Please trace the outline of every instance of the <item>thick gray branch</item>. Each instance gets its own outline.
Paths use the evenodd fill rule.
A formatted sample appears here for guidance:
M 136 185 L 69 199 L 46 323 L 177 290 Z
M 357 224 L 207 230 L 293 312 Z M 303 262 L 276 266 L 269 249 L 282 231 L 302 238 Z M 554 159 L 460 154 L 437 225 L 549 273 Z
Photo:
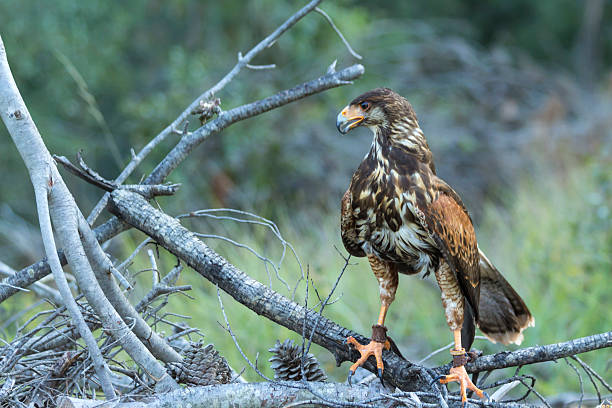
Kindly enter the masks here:
M 491 355 L 480 356 L 475 362 L 469 364 L 466 368 L 468 372 L 478 372 L 537 363 L 547 361 L 551 361 L 599 349 L 612 347 L 612 331 L 602 333 L 558 343 L 525 348 L 510 352 L 501 352 Z
M 298 401 L 308 401 L 313 399 L 313 395 L 298 382 L 285 384 L 281 383 L 239 383 L 202 387 L 193 387 L 169 393 L 157 395 L 154 399 L 149 399 L 144 402 L 135 403 L 125 406 L 125 408 L 149 408 L 176 407 L 209 408 L 254 407 L 279 408 Z M 379 397 L 378 392 L 370 391 L 367 386 L 355 386 L 351 387 L 345 384 L 323 383 L 312 383 L 311 385 L 320 395 L 336 401 L 351 402 Z M 59 408 L 79 408 L 90 407 L 86 401 L 66 398 L 62 398 L 58 404 Z M 380 404 L 379 406 L 384 407 L 389 405 Z M 123 408 L 121 404 L 117 408 Z
M 357 338 L 360 342 L 365 343 L 367 339 L 295 303 L 253 279 L 222 258 L 173 218 L 152 207 L 142 196 L 125 191 L 117 190 L 111 194 L 111 211 L 129 224 L 142 231 L 151 237 L 162 246 L 183 260 L 196 271 L 256 313 L 298 333 L 302 333 L 304 319 L 306 319 L 306 332 L 310 333 L 315 326 L 313 341 L 329 350 L 335 357 L 338 364 L 347 361 L 355 361 L 358 357 L 357 353 L 349 350 L 345 344 L 345 339 L 351 335 Z M 575 354 L 612 346 L 612 331 L 562 343 L 528 348 L 511 352 L 501 352 L 493 355 L 483 356 L 466 366 L 468 372 L 476 372 L 553 360 Z M 385 380 L 405 391 L 425 390 L 430 391 L 430 375 L 427 369 L 400 358 L 390 351 L 385 351 L 383 355 L 385 362 Z M 434 373 L 448 373 L 448 366 L 435 368 Z M 364 367 L 375 373 L 375 367 L 369 360 Z
M 115 408 L 180 408 L 184 407 L 197 408 L 230 408 L 239 407 L 246 408 L 319 407 L 327 406 L 320 401 L 301 382 L 261 382 L 259 383 L 238 383 L 199 387 L 192 387 L 164 394 L 159 394 L 142 402 L 119 404 Z M 382 396 L 378 388 L 361 385 L 352 385 L 337 383 L 313 382 L 308 386 L 320 396 L 333 403 L 328 406 L 367 406 L 384 408 L 402 406 L 419 406 L 407 395 L 402 395 L 405 404 L 398 403 L 398 397 L 394 400 Z M 58 408 L 93 408 L 93 401 L 70 398 L 60 398 Z M 511 403 L 487 403 L 486 407 L 497 408 L 528 408 L 528 405 Z M 460 406 L 459 402 L 456 397 L 451 406 Z M 362 401 L 369 401 L 364 405 Z M 430 403 L 427 407 L 434 405 Z
M 112 212 L 120 217 L 126 222 L 150 236 L 159 244 L 184 261 L 196 271 L 237 300 L 255 312 L 298 333 L 302 332 L 304 319 L 306 318 L 306 329 L 309 334 L 319 320 L 313 337 L 313 341 L 329 350 L 335 357 L 338 364 L 347 361 L 355 361 L 359 357 L 358 353 L 349 349 L 344 341 L 349 336 L 353 336 L 363 343 L 367 342 L 366 338 L 341 326 L 290 300 L 255 280 L 229 263 L 201 241 L 191 232 L 182 226 L 176 219 L 165 214 L 151 206 L 144 198 L 136 194 L 121 190 L 115 190 L 111 195 L 110 207 Z M 430 390 L 429 384 L 430 378 L 422 367 L 414 365 L 390 352 L 385 352 L 385 379 L 403 390 Z M 364 367 L 376 373 L 376 366 L 369 361 Z
M 41 297 L 46 297 L 50 299 L 57 304 L 60 305 L 62 304 L 62 300 L 61 296 L 58 291 L 40 282 L 36 282 L 32 285 L 32 289 Z M 0 261 L 0 275 L 3 275 L 8 278 L 18 273 L 12 268 L 8 265 Z M 7 285 L 5 281 L 0 281 L 0 287 Z
M 70 290 L 58 257 L 51 222 L 50 215 L 57 214 L 61 208 L 54 208 L 50 211 L 53 206 L 51 201 L 64 199 L 64 203 L 71 197 L 66 187 L 61 180 L 49 153 L 23 100 L 12 75 L 8 62 L 3 42 L 0 36 L 0 115 L 28 170 L 34 189 L 41 232 L 46 255 L 49 257 L 49 263 L 62 300 L 79 332 L 86 342 L 97 374 L 100 380 L 106 398 L 114 398 L 115 394 L 110 379 L 110 371 L 102 356 L 97 344 L 82 315 Z

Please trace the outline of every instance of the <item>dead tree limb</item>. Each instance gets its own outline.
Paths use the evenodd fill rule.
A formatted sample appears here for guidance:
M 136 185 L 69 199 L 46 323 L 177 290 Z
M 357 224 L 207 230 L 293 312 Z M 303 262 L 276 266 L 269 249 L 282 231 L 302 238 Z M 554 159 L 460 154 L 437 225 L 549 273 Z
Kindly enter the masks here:
M 108 366 L 103 359 L 99 349 L 73 298 L 65 278 L 57 253 L 55 238 L 66 250 L 66 257 L 81 290 L 101 321 L 104 327 L 135 361 L 140 366 L 156 381 L 160 390 L 167 391 L 179 386 L 167 373 L 165 369 L 136 336 L 107 298 L 99 285 L 83 246 L 79 232 L 79 219 L 83 217 L 73 197 L 64 182 L 32 119 L 12 77 L 3 44 L 0 38 L 0 111 L 4 122 L 28 169 L 35 193 L 40 225 L 46 254 L 50 259 L 54 277 L 63 299 L 71 314 L 72 319 L 79 325 L 79 331 L 86 341 L 107 398 L 114 398 L 115 394 L 110 382 Z M 94 238 L 92 245 L 100 247 Z M 91 228 L 85 223 L 82 227 Z M 54 232 L 51 224 L 53 220 Z
M 359 334 L 342 327 L 310 310 L 292 301 L 250 277 L 232 265 L 202 242 L 191 232 L 185 228 L 174 218 L 155 209 L 140 195 L 116 189 L 111 195 L 110 210 L 124 221 L 152 237 L 156 242 L 181 259 L 200 274 L 219 287 L 239 302 L 248 307 L 256 313 L 300 334 L 303 329 L 304 316 L 306 316 L 306 329 L 309 334 L 316 325 L 312 341 L 328 349 L 334 356 L 338 365 L 345 361 L 355 361 L 360 356 L 357 352 L 348 348 L 345 342 L 347 337 L 352 336 L 364 343 L 368 340 Z M 387 351 L 384 355 L 386 361 L 385 378 L 402 390 L 429 390 L 430 377 L 423 367 L 414 365 Z M 368 361 L 366 368 L 376 373 L 375 365 Z
M 540 346 L 529 347 L 510 352 L 501 352 L 491 355 L 482 356 L 477 359 L 466 367 L 468 372 L 479 372 L 502 368 L 519 366 L 554 360 L 604 348 L 612 347 L 612 331 L 602 333 L 558 343 Z
M 53 155 L 54 160 L 59 163 L 70 172 L 78 177 L 103 190 L 110 192 L 118 188 L 126 189 L 135 192 L 148 198 L 152 198 L 158 196 L 167 196 L 174 195 L 180 186 L 180 184 L 166 185 L 145 185 L 141 184 L 131 185 L 121 185 L 105 179 L 86 165 L 82 157 L 81 152 L 77 152 L 77 159 L 81 168 L 74 165 L 64 156 Z
M 238 383 L 201 387 L 192 387 L 164 394 L 159 394 L 142 402 L 118 403 L 115 408 L 142 408 L 183 407 L 200 408 L 263 407 L 270 408 L 293 407 L 362 406 L 361 401 L 369 401 L 370 406 L 374 406 L 382 408 L 402 406 L 415 407 L 419 406 L 428 408 L 438 406 L 435 404 L 422 402 L 418 404 L 408 396 L 389 398 L 381 395 L 377 390 L 361 385 L 350 386 L 346 384 L 317 382 L 311 383 L 312 389 L 329 400 L 338 401 L 338 404 L 326 404 L 320 400 L 314 399 L 312 394 L 302 386 L 300 382 L 263 382 L 259 383 Z M 64 397 L 59 399 L 57 408 L 93 408 L 99 401 L 84 400 Z M 488 403 L 487 406 L 493 408 L 529 408 L 529 405 L 510 403 Z
M 51 221 L 52 218 L 64 216 L 66 212 L 70 212 L 72 206 L 71 197 L 58 172 L 18 89 L 9 66 L 3 41 L 0 36 L 0 115 L 28 170 L 35 193 L 38 217 L 46 255 L 49 259 L 54 278 L 62 299 L 80 333 L 87 345 L 98 376 L 101 382 L 106 398 L 115 398 L 115 393 L 110 380 L 110 371 L 102 356 L 95 340 L 81 313 L 71 292 L 58 257 Z M 72 238 L 58 232 L 58 238 L 68 240 Z M 76 259 L 80 255 L 75 251 L 72 255 Z
M 32 290 L 42 297 L 45 297 L 50 299 L 58 305 L 62 303 L 62 298 L 58 291 L 41 282 L 35 282 L 32 286 Z M 0 274 L 6 277 L 10 277 L 18 273 L 14 269 L 0 260 Z M 0 282 L 0 287 L 7 284 L 3 282 Z
M 362 342 L 366 342 L 366 338 L 345 328 L 290 300 L 250 277 L 228 262 L 196 237 L 196 235 L 185 228 L 174 218 L 154 208 L 143 197 L 127 191 L 117 190 L 111 194 L 111 212 L 132 226 L 142 231 L 214 284 L 218 286 L 235 299 L 255 312 L 298 333 L 302 333 L 304 320 L 309 333 L 314 329 L 313 341 L 325 348 L 333 354 L 338 365 L 345 361 L 355 361 L 360 356 L 346 346 L 345 339 L 352 335 Z M 502 352 L 481 357 L 466 366 L 467 371 L 472 373 L 553 360 L 576 354 L 612 346 L 612 332 L 608 332 L 552 345 L 531 347 L 511 352 Z M 431 374 L 449 370 L 446 366 L 431 370 L 403 359 L 388 350 L 383 355 L 385 362 L 384 380 L 405 391 L 430 391 Z M 373 372 L 377 372 L 375 367 L 369 360 L 364 367 Z

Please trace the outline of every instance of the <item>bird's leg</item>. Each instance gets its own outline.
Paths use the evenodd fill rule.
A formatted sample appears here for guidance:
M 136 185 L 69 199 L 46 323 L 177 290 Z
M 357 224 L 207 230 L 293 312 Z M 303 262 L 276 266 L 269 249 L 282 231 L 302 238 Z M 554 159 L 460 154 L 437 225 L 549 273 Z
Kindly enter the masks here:
M 382 356 L 383 349 L 390 350 L 390 343 L 386 335 L 387 328 L 384 325 L 384 323 L 388 309 L 394 299 L 398 280 L 397 271 L 389 264 L 371 255 L 369 257 L 371 267 L 379 282 L 381 303 L 381 307 L 377 324 L 372 326 L 372 335 L 370 343 L 366 345 L 360 344 L 355 338 L 351 336 L 347 338 L 347 343 L 352 344 L 361 356 L 349 369 L 348 379 L 349 385 L 353 375 L 358 367 L 365 363 L 369 356 L 373 355 L 375 356 L 378 375 L 382 383 L 384 367 Z
M 384 367 L 382 359 L 382 353 L 383 349 L 390 350 L 390 343 L 386 335 L 387 328 L 384 325 L 384 321 L 389 304 L 382 304 L 379 317 L 377 324 L 372 326 L 372 335 L 370 343 L 365 345 L 360 344 L 355 338 L 351 336 L 347 338 L 347 343 L 353 345 L 355 349 L 359 352 L 361 356 L 349 369 L 348 381 L 351 382 L 351 378 L 359 366 L 363 365 L 370 355 L 375 355 L 378 376 L 382 382 Z
M 453 364 L 448 375 L 437 377 L 434 381 L 440 380 L 441 384 L 446 384 L 450 382 L 457 381 L 460 386 L 462 405 L 463 406 L 467 400 L 466 388 L 473 391 L 481 398 L 485 398 L 486 394 L 475 386 L 469 377 L 464 367 L 469 359 L 468 355 L 462 346 L 461 329 L 464 317 L 464 297 L 460 289 L 454 273 L 449 267 L 447 263 L 443 262 L 435 273 L 436 279 L 441 290 L 441 295 L 447 321 L 449 327 L 453 333 L 455 346 L 450 352 L 453 357 Z
M 459 383 L 462 403 L 462 407 L 464 406 L 467 400 L 466 390 L 469 389 L 473 391 L 481 398 L 488 398 L 488 395 L 474 385 L 467 373 L 464 366 L 470 358 L 461 344 L 461 329 L 457 329 L 453 330 L 455 346 L 450 352 L 453 357 L 452 367 L 448 375 L 435 378 L 443 384 L 455 381 Z

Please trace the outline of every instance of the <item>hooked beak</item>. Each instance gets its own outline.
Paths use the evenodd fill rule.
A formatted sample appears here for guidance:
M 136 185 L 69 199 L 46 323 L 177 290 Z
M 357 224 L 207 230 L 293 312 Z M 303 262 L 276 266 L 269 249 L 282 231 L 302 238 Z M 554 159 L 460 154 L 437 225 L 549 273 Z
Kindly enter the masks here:
M 336 124 L 338 131 L 343 134 L 347 134 L 351 130 L 359 125 L 364 119 L 363 113 L 358 110 L 360 109 L 353 106 L 347 106 L 338 114 Z

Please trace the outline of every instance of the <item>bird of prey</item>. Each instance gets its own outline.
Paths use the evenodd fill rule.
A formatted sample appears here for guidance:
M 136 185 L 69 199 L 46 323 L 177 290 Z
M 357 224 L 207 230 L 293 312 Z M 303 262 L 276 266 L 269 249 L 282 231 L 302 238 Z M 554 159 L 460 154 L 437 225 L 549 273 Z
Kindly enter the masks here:
M 534 325 L 534 320 L 523 300 L 479 249 L 471 218 L 458 194 L 444 181 L 436 175 L 432 154 L 410 103 L 404 98 L 388 88 L 378 88 L 358 96 L 337 115 L 337 128 L 343 135 L 359 126 L 367 126 L 374 134 L 371 148 L 353 175 L 350 186 L 343 197 L 341 207 L 341 236 L 346 249 L 352 256 L 367 257 L 379 285 L 381 308 L 377 323 L 373 327 L 371 342 L 363 346 L 352 337 L 347 339 L 362 355 L 349 371 L 349 380 L 357 368 L 374 354 L 381 381 L 383 372 L 382 350 L 390 348 L 384 323 L 388 308 L 395 298 L 399 274 L 434 274 L 441 291 L 442 303 L 449 328 L 453 332 L 455 345 L 451 352 L 453 364 L 449 374 L 438 379 L 444 384 L 455 380 L 460 383 L 462 402 L 466 401 L 466 387 L 482 398 L 486 395 L 472 383 L 464 367 L 475 335 L 475 324 L 493 342 L 521 344 L 525 327 Z

